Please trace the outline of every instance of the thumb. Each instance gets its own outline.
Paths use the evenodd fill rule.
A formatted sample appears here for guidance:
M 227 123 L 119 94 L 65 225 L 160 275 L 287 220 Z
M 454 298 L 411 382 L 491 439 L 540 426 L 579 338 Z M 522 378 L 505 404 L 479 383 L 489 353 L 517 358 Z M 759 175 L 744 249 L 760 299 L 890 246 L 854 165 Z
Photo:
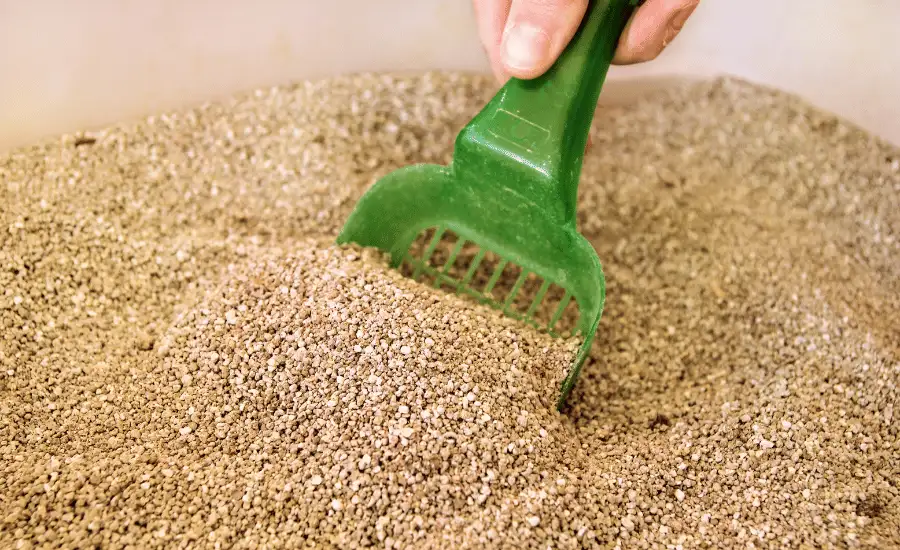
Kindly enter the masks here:
M 501 62 L 505 71 L 508 75 L 523 79 L 531 79 L 541 75 L 550 68 L 571 39 L 578 28 L 587 6 L 587 0 L 514 0 L 512 4 L 501 42 Z

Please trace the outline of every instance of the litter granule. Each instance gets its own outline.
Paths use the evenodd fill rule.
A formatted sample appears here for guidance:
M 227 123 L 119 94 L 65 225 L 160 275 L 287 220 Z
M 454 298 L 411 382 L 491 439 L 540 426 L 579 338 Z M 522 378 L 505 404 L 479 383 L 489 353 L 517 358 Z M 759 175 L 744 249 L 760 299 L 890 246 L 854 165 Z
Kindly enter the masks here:
M 550 339 L 493 312 L 400 277 L 376 253 L 329 245 L 355 202 L 373 179 L 411 162 L 449 162 L 454 135 L 494 91 L 487 78 L 453 74 L 357 76 L 262 91 L 203 107 L 17 150 L 0 159 L 0 398 L 0 547 L 33 547 L 610 547 L 900 547 L 900 440 L 893 410 L 898 392 L 900 151 L 787 95 L 729 78 L 683 86 L 631 106 L 600 109 L 580 188 L 579 225 L 605 263 L 609 300 L 591 357 L 562 415 L 553 409 L 558 378 L 571 360 L 575 342 Z

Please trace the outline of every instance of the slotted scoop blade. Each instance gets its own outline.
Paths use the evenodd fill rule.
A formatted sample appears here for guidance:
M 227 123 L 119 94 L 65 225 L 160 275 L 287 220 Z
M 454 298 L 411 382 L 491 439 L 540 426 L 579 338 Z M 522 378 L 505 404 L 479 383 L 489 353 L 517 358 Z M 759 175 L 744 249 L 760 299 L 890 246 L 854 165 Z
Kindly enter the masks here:
M 592 0 L 580 28 L 566 50 L 548 73 L 531 81 L 511 79 L 457 136 L 452 164 L 445 166 L 421 164 L 398 169 L 379 180 L 363 195 L 343 227 L 337 243 L 352 243 L 389 252 L 393 268 L 407 261 L 415 278 L 428 275 L 435 279 L 435 286 L 443 285 L 472 296 L 510 316 L 560 336 L 555 329 L 570 300 L 576 304 L 578 316 L 572 329 L 584 340 L 561 386 L 557 402 L 561 408 L 575 383 L 588 354 L 602 314 L 605 297 L 605 281 L 599 258 L 591 245 L 575 228 L 577 190 L 587 138 L 600 91 L 622 30 L 638 2 L 634 0 Z M 536 314 L 550 287 L 562 289 L 559 305 L 551 308 L 549 322 L 538 321 Z M 428 263 L 444 235 L 454 234 L 456 242 L 443 267 Z M 473 276 L 487 253 L 500 259 L 483 287 L 476 288 Z M 498 297 L 494 289 L 502 271 L 512 264 L 521 268 L 506 296 Z M 517 309 L 516 295 L 530 278 L 538 280 L 535 296 Z M 468 268 L 450 269 L 463 248 L 478 247 Z M 426 230 L 433 235 L 419 255 L 410 250 L 415 240 Z

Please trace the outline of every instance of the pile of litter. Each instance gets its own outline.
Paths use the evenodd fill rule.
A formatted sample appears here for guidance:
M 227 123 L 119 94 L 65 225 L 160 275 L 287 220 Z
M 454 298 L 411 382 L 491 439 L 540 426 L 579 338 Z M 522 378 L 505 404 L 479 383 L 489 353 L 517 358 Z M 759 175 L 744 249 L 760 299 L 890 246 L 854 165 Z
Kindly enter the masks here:
M 84 136 L 70 136 L 0 156 L 0 482 L 0 547 L 226 547 L 577 547 L 682 545 L 686 547 L 842 546 L 882 548 L 900 545 L 900 430 L 894 416 L 900 372 L 896 334 L 900 333 L 900 151 L 786 95 L 730 78 L 684 86 L 629 106 L 600 109 L 580 188 L 579 225 L 601 255 L 608 278 L 608 305 L 588 364 L 563 413 L 554 410 L 556 390 L 578 343 L 537 333 L 488 309 L 403 278 L 373 252 L 330 245 L 355 201 L 375 178 L 412 162 L 448 162 L 455 133 L 483 104 L 494 88 L 484 77 L 435 73 L 411 77 L 364 75 L 269 90 Z

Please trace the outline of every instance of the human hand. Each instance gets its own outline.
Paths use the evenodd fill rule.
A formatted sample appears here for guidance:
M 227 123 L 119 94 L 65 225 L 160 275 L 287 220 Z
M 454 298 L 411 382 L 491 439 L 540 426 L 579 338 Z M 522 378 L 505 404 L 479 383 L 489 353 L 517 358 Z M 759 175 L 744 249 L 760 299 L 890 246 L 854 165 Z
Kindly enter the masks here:
M 573 36 L 584 15 L 589 0 L 473 0 L 480 38 L 487 52 L 494 74 L 501 83 L 512 77 L 530 79 L 539 76 L 551 67 Z M 635 12 L 629 21 L 619 41 L 613 63 L 623 65 L 648 61 L 656 58 L 674 38 L 701 0 L 646 0 Z

